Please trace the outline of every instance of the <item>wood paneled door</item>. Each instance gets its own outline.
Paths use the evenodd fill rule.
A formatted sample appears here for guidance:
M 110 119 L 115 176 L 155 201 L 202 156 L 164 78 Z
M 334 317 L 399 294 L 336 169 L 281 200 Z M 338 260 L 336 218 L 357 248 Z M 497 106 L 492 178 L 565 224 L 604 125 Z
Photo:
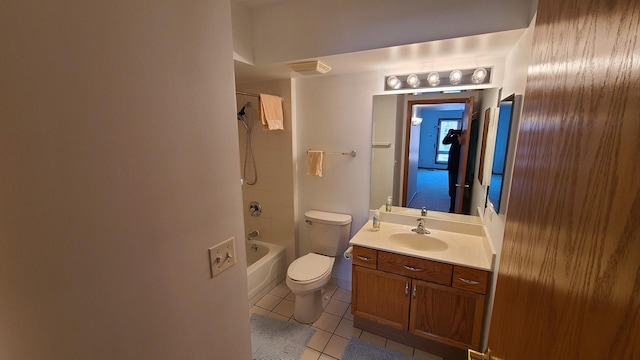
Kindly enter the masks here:
M 640 36 L 640 2 L 636 0 L 576 1 L 540 0 L 534 34 L 532 57 L 527 81 L 494 305 L 489 334 L 489 347 L 497 358 L 510 360 L 547 359 L 640 359 Z

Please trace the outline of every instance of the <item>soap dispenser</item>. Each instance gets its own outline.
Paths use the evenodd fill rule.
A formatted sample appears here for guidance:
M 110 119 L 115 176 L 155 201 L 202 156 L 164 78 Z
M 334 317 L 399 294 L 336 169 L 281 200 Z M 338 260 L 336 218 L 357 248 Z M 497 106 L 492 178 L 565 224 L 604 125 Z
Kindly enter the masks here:
M 388 196 L 386 202 L 385 211 L 387 212 L 391 212 L 392 202 L 392 196 Z

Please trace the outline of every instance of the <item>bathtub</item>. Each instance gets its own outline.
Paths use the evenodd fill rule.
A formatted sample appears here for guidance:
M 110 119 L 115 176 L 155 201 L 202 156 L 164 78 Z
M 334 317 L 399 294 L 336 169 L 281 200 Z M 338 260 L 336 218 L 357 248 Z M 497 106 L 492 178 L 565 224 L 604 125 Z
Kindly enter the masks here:
M 285 279 L 285 248 L 282 246 L 261 241 L 254 240 L 246 242 L 247 271 L 248 287 L 248 297 L 252 306 L 258 299 L 263 296 L 275 285 Z

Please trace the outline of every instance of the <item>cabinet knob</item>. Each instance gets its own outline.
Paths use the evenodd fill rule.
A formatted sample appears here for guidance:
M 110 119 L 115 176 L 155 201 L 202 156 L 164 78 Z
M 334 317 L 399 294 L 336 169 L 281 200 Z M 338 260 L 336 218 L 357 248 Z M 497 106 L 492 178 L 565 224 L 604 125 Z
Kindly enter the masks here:
M 409 282 L 407 282 L 405 286 L 405 296 L 408 296 L 409 292 Z
M 414 300 L 416 297 L 417 287 L 414 283 L 413 288 L 412 294 Z

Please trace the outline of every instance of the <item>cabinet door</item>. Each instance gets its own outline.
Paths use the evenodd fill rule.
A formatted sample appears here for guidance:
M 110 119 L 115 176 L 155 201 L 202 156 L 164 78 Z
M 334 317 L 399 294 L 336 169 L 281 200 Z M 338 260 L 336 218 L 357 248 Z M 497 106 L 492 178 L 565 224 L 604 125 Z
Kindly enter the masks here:
M 415 335 L 443 342 L 464 349 L 469 347 L 478 350 L 480 343 L 480 337 L 484 312 L 484 295 L 413 279 L 411 293 L 411 314 L 409 331 Z
M 411 278 L 353 265 L 352 270 L 352 276 L 353 280 L 352 285 L 352 309 L 354 315 L 366 319 L 397 329 L 404 330 L 408 330 L 410 301 L 409 294 Z

